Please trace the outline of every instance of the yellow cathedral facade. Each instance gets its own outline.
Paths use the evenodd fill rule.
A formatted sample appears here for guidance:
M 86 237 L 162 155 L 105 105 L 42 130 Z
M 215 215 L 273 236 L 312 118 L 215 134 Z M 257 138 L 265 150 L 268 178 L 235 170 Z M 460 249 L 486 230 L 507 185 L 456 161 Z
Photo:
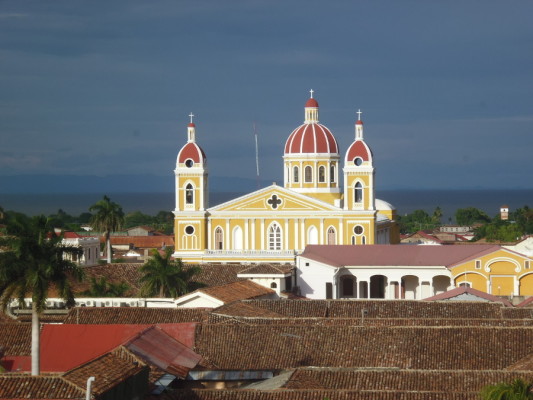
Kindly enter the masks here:
M 375 198 L 375 172 L 372 152 L 364 140 L 361 111 L 355 124 L 354 140 L 342 156 L 336 139 L 329 129 L 319 122 L 319 106 L 311 90 L 311 96 L 306 102 L 304 112 L 304 123 L 292 131 L 285 143 L 283 159 L 284 185 L 275 184 L 212 207 L 208 205 L 209 190 L 207 156 L 196 141 L 196 127 L 192 119 L 187 128 L 187 142 L 178 153 L 175 171 L 175 256 L 192 263 L 212 262 L 243 263 L 259 262 L 294 263 L 296 255 L 302 252 L 308 244 L 395 244 L 399 242 L 399 229 L 397 225 L 395 208 L 386 202 Z

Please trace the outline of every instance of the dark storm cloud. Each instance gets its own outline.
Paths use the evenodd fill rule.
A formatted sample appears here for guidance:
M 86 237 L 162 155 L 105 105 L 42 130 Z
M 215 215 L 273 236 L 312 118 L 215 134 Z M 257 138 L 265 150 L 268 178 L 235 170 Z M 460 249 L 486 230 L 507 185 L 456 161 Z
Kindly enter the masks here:
M 279 2 L 262 1 L 204 2 L 144 1 L 88 2 L 3 1 L 0 10 L 0 174 L 39 173 L 103 174 L 117 172 L 171 175 L 177 153 L 185 141 L 189 112 L 196 114 L 198 141 L 207 153 L 211 174 L 252 178 L 255 174 L 253 122 L 258 126 L 263 179 L 281 181 L 283 144 L 291 131 L 303 121 L 303 106 L 311 88 L 316 90 L 321 119 L 335 134 L 343 151 L 351 143 L 357 108 L 364 110 L 365 137 L 375 153 L 378 184 L 388 187 L 467 187 L 474 182 L 480 186 L 530 187 L 533 107 L 533 24 L 533 2 L 518 1 L 507 4 L 495 1 L 429 2 L 418 1 L 332 2 L 313 1 Z

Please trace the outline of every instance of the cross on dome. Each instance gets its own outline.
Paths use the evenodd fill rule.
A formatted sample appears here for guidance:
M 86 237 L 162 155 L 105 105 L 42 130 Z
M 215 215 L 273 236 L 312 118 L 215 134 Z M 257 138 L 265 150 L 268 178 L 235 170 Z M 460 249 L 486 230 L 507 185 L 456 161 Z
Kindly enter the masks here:
M 313 98 L 313 96 L 314 90 L 312 89 L 310 89 L 310 97 Z
M 194 115 L 192 112 L 189 114 L 190 119 L 190 123 L 193 123 L 193 119 Z
M 356 112 L 358 115 L 358 120 L 360 121 L 361 120 L 361 116 L 362 112 L 360 109 Z

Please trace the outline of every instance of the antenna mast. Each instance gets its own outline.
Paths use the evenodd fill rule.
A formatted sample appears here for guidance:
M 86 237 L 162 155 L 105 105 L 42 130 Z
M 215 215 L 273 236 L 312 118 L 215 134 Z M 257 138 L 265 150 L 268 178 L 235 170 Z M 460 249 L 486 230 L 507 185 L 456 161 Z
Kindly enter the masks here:
M 258 146 L 258 134 L 256 128 L 256 124 L 254 121 L 253 125 L 253 129 L 255 140 L 256 169 L 256 181 L 257 189 L 261 188 L 260 187 L 260 178 L 259 165 Z

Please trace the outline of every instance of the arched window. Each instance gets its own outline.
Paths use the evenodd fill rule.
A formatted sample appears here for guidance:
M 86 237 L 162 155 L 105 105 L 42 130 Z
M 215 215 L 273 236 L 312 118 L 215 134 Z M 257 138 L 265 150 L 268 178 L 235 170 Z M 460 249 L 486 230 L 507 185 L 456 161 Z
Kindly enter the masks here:
M 305 176 L 304 178 L 306 183 L 309 183 L 313 181 L 312 177 L 313 173 L 312 168 L 311 166 L 306 166 L 304 172 Z
M 275 289 L 277 288 L 277 284 L 274 282 L 272 282 L 270 286 L 271 289 Z
M 185 194 L 186 204 L 193 204 L 194 202 L 194 189 L 192 185 L 192 184 L 188 183 L 185 190 Z
M 324 166 L 320 166 L 319 169 L 319 181 L 320 183 L 324 183 L 325 181 L 325 168 Z
M 361 203 L 363 200 L 363 188 L 361 183 L 359 182 L 357 182 L 354 188 L 354 202 L 357 203 Z
M 308 231 L 308 239 L 307 244 L 318 244 L 318 231 L 316 227 L 315 226 L 311 226 Z
M 238 226 L 234 228 L 233 233 L 233 250 L 242 250 L 243 248 L 243 232 L 241 227 L 239 226 Z
M 281 250 L 281 230 L 280 226 L 276 223 L 273 223 L 270 227 L 268 236 L 269 244 L 268 246 L 269 250 Z
M 215 249 L 220 250 L 224 249 L 223 248 L 223 231 L 221 227 L 217 227 L 215 231 Z
M 330 245 L 335 245 L 336 243 L 336 233 L 334 228 L 332 227 L 330 227 L 327 232 L 327 244 Z
M 333 162 L 330 167 L 330 182 L 333 183 L 335 182 L 335 165 Z
M 294 166 L 293 171 L 293 182 L 298 183 L 299 181 L 299 170 L 297 166 Z

